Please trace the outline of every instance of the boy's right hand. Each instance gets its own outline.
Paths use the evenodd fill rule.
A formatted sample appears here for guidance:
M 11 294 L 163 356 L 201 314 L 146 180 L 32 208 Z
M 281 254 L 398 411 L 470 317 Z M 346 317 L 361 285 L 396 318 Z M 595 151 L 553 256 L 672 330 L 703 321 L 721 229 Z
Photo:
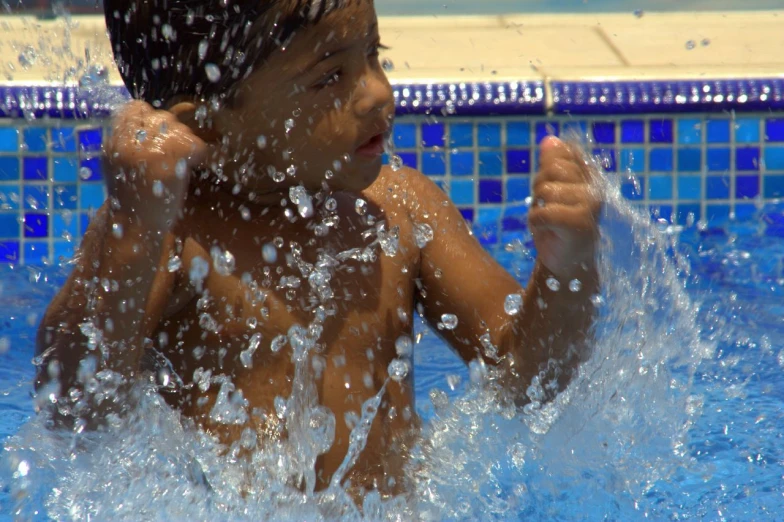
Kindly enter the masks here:
M 203 162 L 207 153 L 207 145 L 173 114 L 163 110 L 156 110 L 146 102 L 132 101 L 118 111 L 113 120 L 112 134 L 104 144 L 105 159 L 107 167 L 106 181 L 110 197 L 114 198 L 114 210 L 123 213 L 130 223 L 151 231 L 168 232 L 179 217 L 186 197 L 191 170 Z

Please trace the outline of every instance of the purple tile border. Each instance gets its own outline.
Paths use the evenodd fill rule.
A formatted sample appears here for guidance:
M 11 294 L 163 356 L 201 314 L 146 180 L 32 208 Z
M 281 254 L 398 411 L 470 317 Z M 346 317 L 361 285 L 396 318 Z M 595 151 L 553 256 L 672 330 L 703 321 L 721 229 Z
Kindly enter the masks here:
M 629 114 L 675 112 L 758 111 L 784 109 L 784 79 L 769 79 L 646 81 L 551 82 L 552 112 L 556 114 Z M 547 113 L 546 87 L 543 81 L 506 82 L 393 84 L 396 108 L 399 115 L 478 116 L 542 115 Z M 19 118 L 27 116 L 78 119 L 107 116 L 112 106 L 128 98 L 128 92 L 122 87 L 100 84 L 89 88 L 49 86 L 0 86 L 0 117 Z
M 682 80 L 626 81 L 569 82 L 555 81 L 551 82 L 553 104 L 552 111 L 557 114 L 616 114 L 692 112 L 745 111 L 764 111 L 784 108 L 784 78 L 765 79 Z

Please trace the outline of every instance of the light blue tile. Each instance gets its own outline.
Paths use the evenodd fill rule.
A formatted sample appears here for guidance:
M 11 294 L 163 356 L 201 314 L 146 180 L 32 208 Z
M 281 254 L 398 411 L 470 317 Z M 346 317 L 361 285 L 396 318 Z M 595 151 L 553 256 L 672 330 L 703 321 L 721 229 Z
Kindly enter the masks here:
M 481 151 L 479 153 L 479 175 L 501 176 L 503 172 L 503 158 L 501 152 Z
M 678 192 L 678 199 L 701 199 L 701 178 L 698 176 L 679 176 L 677 180 Z
M 499 123 L 480 123 L 477 125 L 478 143 L 478 147 L 501 147 L 501 127 Z
M 760 142 L 760 130 L 761 120 L 758 118 L 738 118 L 735 123 L 735 138 L 737 143 L 756 143 Z
M 80 190 L 80 208 L 85 210 L 91 208 L 98 209 L 103 203 L 105 198 L 104 193 L 104 185 L 101 183 L 92 183 L 87 182 L 81 183 Z
M 0 185 L 0 211 L 13 210 L 19 210 L 22 201 L 21 194 L 19 185 L 14 186 Z
M 784 170 L 784 147 L 774 146 L 767 146 L 764 154 L 765 166 L 768 171 L 775 170 Z
M 78 178 L 78 160 L 74 157 L 67 157 L 63 158 L 53 158 L 53 177 L 55 182 L 76 182 Z
M 702 121 L 698 119 L 678 119 L 678 143 L 683 144 L 700 144 L 702 140 Z
M 0 127 L 0 152 L 17 152 L 19 148 L 19 132 L 17 128 L 13 127 Z
M 472 205 L 475 201 L 475 185 L 473 181 L 467 180 L 452 180 L 450 184 L 450 196 L 453 202 L 457 205 Z
M 53 242 L 53 260 L 56 262 L 67 261 L 73 258 L 76 250 L 76 241 L 68 241 L 62 240 Z
M 451 147 L 472 147 L 474 144 L 474 124 L 469 122 L 467 123 L 453 123 L 449 125 L 450 139 Z
M 45 210 L 49 208 L 49 189 L 48 185 L 24 185 L 23 192 L 24 208 L 28 210 Z
M 629 148 L 620 150 L 620 163 L 622 171 L 628 171 L 630 170 L 635 173 L 643 173 L 645 170 L 645 151 L 641 148 Z
M 673 185 L 673 180 L 672 176 L 649 176 L 649 199 L 654 200 L 668 200 L 672 199 Z
M 531 131 L 530 124 L 527 122 L 511 121 L 507 123 L 507 145 L 512 146 L 529 146 L 531 139 Z
M 77 216 L 73 213 L 64 214 L 66 213 L 57 212 L 53 214 L 52 230 L 53 238 L 58 239 L 64 238 L 67 234 L 71 237 L 77 237 L 78 231 L 78 223 Z

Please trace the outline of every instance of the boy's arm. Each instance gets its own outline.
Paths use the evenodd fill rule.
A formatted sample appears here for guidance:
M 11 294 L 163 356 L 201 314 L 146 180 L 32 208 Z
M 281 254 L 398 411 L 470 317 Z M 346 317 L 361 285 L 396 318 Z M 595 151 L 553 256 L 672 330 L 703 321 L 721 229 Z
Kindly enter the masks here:
M 554 362 L 545 373 L 547 394 L 551 396 L 568 382 L 572 370 L 584 354 L 583 344 L 593 320 L 593 307 L 589 297 L 598 291 L 598 278 L 594 262 L 594 244 L 597 236 L 596 221 L 600 206 L 589 185 L 589 172 L 579 156 L 558 140 L 550 139 L 543 144 L 541 160 L 542 168 L 535 184 L 535 197 L 545 204 L 531 207 L 529 221 L 537 244 L 538 258 L 526 291 L 489 255 L 473 236 L 460 213 L 436 185 L 419 173 L 407 174 L 411 195 L 408 206 L 415 223 L 428 223 L 433 228 L 434 238 L 421 250 L 420 295 L 428 321 L 435 326 L 442 321 L 442 314 L 454 314 L 459 321 L 453 330 L 444 328 L 439 331 L 467 362 L 480 356 L 490 364 L 498 364 L 494 351 L 513 365 L 512 387 L 520 394 L 524 393 L 534 376 Z M 514 316 L 505 312 L 505 301 L 512 293 L 523 297 L 522 311 Z
M 94 371 L 111 370 L 131 379 L 138 371 L 144 350 L 143 342 L 154 330 L 163 315 L 176 277 L 165 267 L 173 249 L 174 237 L 170 231 L 180 213 L 187 190 L 189 169 L 200 162 L 205 152 L 203 143 L 171 114 L 154 110 L 147 104 L 133 102 L 121 111 L 114 123 L 114 131 L 105 151 L 109 199 L 96 216 L 83 239 L 76 267 L 63 288 L 50 305 L 39 328 L 36 348 L 42 362 L 36 380 L 38 390 L 47 385 L 46 394 L 59 395 L 58 409 L 69 408 L 63 402 L 73 388 L 77 397 L 85 393 L 85 381 L 92 377 L 81 370 L 91 360 Z M 85 396 L 90 415 L 105 412 L 113 408 Z M 137 139 L 139 129 L 146 131 L 147 141 Z

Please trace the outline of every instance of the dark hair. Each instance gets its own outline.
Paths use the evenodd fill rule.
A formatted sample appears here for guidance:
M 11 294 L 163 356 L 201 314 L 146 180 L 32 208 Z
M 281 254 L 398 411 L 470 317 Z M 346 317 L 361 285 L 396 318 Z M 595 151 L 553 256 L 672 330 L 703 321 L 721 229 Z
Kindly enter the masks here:
M 238 80 L 250 74 L 254 65 L 264 60 L 277 48 L 286 44 L 298 29 L 317 23 L 331 12 L 348 4 L 353 0 L 104 0 L 104 13 L 115 59 L 124 82 L 133 97 L 159 106 L 176 95 L 186 95 L 204 98 L 226 93 Z

